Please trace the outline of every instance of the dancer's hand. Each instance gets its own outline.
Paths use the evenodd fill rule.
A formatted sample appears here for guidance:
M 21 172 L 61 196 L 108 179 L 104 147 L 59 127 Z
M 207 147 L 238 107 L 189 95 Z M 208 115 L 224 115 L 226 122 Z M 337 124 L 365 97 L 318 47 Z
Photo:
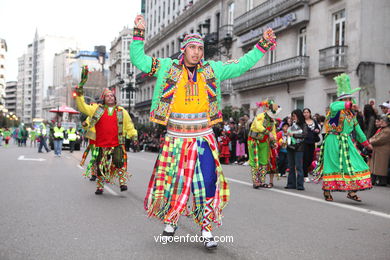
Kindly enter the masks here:
M 275 43 L 276 41 L 276 37 L 273 30 L 270 28 L 269 28 L 263 32 L 263 38 L 268 42 L 270 42 Z
M 368 144 L 367 146 L 367 150 L 368 149 L 372 151 L 373 149 L 372 145 L 370 144 Z
M 140 30 L 144 30 L 146 29 L 144 16 L 142 15 L 137 15 L 134 21 L 134 24 L 135 28 L 142 29 Z

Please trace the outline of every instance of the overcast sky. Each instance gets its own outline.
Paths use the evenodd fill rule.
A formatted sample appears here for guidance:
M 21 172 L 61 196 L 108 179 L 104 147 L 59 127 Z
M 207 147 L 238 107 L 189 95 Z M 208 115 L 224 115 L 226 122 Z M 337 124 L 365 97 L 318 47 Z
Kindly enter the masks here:
M 28 44 L 32 43 L 37 28 L 39 36 L 49 35 L 73 37 L 79 42 L 80 48 L 93 51 L 94 45 L 105 45 L 108 50 L 111 42 L 125 26 L 133 27 L 133 22 L 136 14 L 140 13 L 140 8 L 141 0 L 112 0 L 108 1 L 84 0 L 68 0 L 64 1 L 52 0 L 0 0 L 0 38 L 6 39 L 8 50 L 6 58 L 6 81 L 16 80 L 18 68 L 17 59 L 26 52 Z

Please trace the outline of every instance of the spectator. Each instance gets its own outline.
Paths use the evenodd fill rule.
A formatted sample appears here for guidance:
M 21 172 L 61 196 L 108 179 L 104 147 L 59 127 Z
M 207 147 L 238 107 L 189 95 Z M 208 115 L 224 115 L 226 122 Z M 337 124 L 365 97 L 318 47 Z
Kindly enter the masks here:
M 303 163 L 304 181 L 306 182 L 310 182 L 310 179 L 308 177 L 309 168 L 313 160 L 314 153 L 315 147 L 315 143 L 319 142 L 320 140 L 319 135 L 320 131 L 320 127 L 316 121 L 312 119 L 311 112 L 312 111 L 308 108 L 304 108 L 303 111 L 303 116 L 304 116 L 307 129 L 307 134 L 304 140 L 304 148 Z
M 245 118 L 243 117 L 242 116 L 239 120 L 239 124 L 238 128 L 236 144 L 236 152 L 237 160 L 239 164 L 243 164 L 247 156 L 245 148 L 247 135 L 245 127 Z
M 220 154 L 221 162 L 227 164 L 229 164 L 230 155 L 229 146 L 230 139 L 229 136 L 229 132 L 222 131 L 222 137 L 221 135 L 219 144 L 220 148 Z
M 372 137 L 375 133 L 377 129 L 376 129 L 375 125 L 375 121 L 377 117 L 377 116 L 371 104 L 366 104 L 363 109 L 364 119 L 364 132 L 367 138 L 368 139 Z
M 283 122 L 285 123 L 282 123 L 282 130 L 277 133 L 278 149 L 278 167 L 280 175 L 280 176 L 284 176 L 286 174 L 286 170 L 288 166 L 288 161 L 287 144 L 288 130 L 289 126 L 287 122 Z
M 385 115 L 390 113 L 390 101 L 387 101 L 378 106 L 381 108 L 383 114 L 385 114 Z
M 304 190 L 304 185 L 303 162 L 304 144 L 304 140 L 307 134 L 307 129 L 304 117 L 302 111 L 299 109 L 295 109 L 291 114 L 292 126 L 288 130 L 288 145 L 287 149 L 288 153 L 288 158 L 289 172 L 287 184 L 285 188 L 290 189 Z
M 381 126 L 380 130 L 372 137 L 370 138 L 370 142 L 373 147 L 373 153 L 369 163 L 371 171 L 373 175 L 373 185 L 386 186 L 388 173 L 388 169 L 390 157 L 390 115 L 382 115 L 380 122 Z

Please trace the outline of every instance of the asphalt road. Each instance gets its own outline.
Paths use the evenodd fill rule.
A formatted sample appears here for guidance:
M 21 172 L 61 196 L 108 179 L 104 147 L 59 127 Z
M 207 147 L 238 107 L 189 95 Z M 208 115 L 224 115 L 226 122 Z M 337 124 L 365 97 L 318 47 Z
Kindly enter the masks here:
M 147 218 L 143 208 L 143 201 L 146 189 L 157 153 L 129 153 L 129 170 L 132 174 L 127 192 L 120 192 L 117 186 L 109 185 L 102 196 L 95 196 L 95 184 L 81 176 L 83 171 L 78 165 L 82 152 L 63 151 L 62 158 L 54 157 L 53 152 L 38 154 L 35 148 L 20 148 L 12 145 L 8 148 L 0 147 L 0 259 L 172 259 L 176 258 L 191 259 L 352 259 L 390 259 L 390 187 L 381 187 L 359 193 L 364 202 L 359 203 L 346 199 L 346 193 L 332 194 L 336 202 L 325 202 L 322 197 L 321 185 L 312 183 L 305 184 L 306 191 L 297 191 L 285 190 L 286 177 L 275 181 L 275 189 L 251 189 L 249 167 L 235 165 L 223 166 L 225 175 L 230 179 L 231 200 L 224 212 L 223 226 L 214 229 L 214 235 L 227 236 L 234 241 L 219 243 L 218 249 L 210 252 L 203 248 L 202 243 L 188 242 L 175 242 L 164 245 L 154 240 L 162 231 L 163 225 L 156 220 Z M 178 236 L 199 235 L 200 231 L 191 219 L 183 216 L 180 220 L 179 228 L 176 233 Z

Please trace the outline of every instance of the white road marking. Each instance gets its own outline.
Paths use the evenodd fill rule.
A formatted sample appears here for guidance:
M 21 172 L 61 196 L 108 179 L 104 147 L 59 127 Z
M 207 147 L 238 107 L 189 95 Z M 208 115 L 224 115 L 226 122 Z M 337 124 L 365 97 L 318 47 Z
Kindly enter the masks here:
M 116 196 L 119 196 L 119 194 L 114 191 L 109 187 L 106 185 L 105 185 L 104 189 L 106 190 L 110 193 Z
M 25 158 L 24 155 L 22 155 L 18 157 L 18 160 L 33 161 L 44 161 L 47 159 L 41 158 Z
M 270 191 L 279 193 L 291 196 L 293 196 L 301 198 L 318 202 L 342 208 L 353 210 L 359 212 L 373 215 L 385 218 L 390 219 L 390 214 L 385 213 L 383 212 L 375 211 L 359 207 L 344 204 L 336 202 L 329 202 L 322 199 L 317 198 L 294 193 L 276 189 L 267 189 L 267 191 Z M 225 178 L 229 181 L 249 186 L 253 187 L 252 186 L 252 184 L 247 182 L 242 181 L 231 178 Z

